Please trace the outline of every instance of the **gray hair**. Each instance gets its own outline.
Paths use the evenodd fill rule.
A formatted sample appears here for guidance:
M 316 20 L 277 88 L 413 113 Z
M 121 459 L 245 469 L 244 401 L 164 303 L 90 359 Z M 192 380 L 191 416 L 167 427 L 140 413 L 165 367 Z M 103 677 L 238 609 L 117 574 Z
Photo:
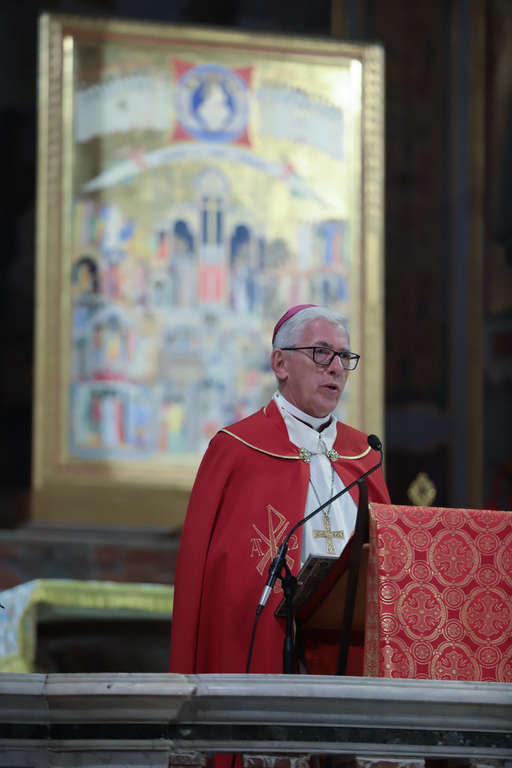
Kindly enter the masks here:
M 298 312 L 286 321 L 279 329 L 273 342 L 273 349 L 296 346 L 299 342 L 305 327 L 309 323 L 318 319 L 326 319 L 334 325 L 345 330 L 349 335 L 348 318 L 335 310 L 324 307 L 309 307 Z

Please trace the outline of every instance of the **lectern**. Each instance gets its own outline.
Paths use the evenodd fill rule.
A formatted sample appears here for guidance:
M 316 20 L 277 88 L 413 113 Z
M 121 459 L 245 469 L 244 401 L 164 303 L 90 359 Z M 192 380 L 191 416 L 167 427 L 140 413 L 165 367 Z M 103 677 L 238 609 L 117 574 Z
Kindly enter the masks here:
M 310 556 L 301 569 L 297 581 L 297 589 L 293 603 L 293 611 L 296 622 L 296 647 L 300 670 L 312 674 L 363 675 L 364 622 L 366 599 L 366 579 L 368 552 L 368 489 L 365 481 L 360 484 L 359 501 L 355 529 L 351 538 L 339 558 L 332 556 Z M 276 610 L 276 615 L 284 616 L 285 604 L 283 600 Z
M 369 522 L 367 538 L 363 523 L 339 559 L 319 558 L 306 562 L 301 573 L 295 609 L 300 636 L 303 641 L 303 656 L 309 673 L 363 675 L 377 677 L 498 682 L 512 682 L 512 512 L 504 511 L 392 505 L 371 503 L 357 515 Z M 360 566 L 354 569 L 354 552 L 360 559 Z M 342 654 L 348 655 L 348 663 L 339 665 Z M 350 627 L 346 627 L 348 612 Z M 343 638 L 341 628 L 345 618 Z

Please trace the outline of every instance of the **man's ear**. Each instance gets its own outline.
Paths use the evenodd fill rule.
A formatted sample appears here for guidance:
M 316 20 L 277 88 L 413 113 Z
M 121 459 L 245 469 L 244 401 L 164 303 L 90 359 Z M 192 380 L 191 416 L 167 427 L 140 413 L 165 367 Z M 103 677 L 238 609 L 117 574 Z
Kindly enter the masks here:
M 271 356 L 271 365 L 274 373 L 279 380 L 284 382 L 288 377 L 288 367 L 286 357 L 281 349 L 273 349 Z

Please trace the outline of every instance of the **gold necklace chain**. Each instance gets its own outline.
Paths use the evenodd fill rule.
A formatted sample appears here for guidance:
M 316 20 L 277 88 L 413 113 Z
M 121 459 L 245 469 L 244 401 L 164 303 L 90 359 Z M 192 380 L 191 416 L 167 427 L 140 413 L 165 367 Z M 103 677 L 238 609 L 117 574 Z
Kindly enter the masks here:
M 309 463 L 312 456 L 319 456 L 324 455 L 330 458 L 328 449 L 321 437 L 319 440 L 319 447 L 323 447 L 323 450 L 314 453 L 302 448 L 299 450 L 309 453 Z M 334 492 L 334 484 L 335 476 L 334 465 L 331 463 L 331 485 L 330 498 L 332 499 Z M 311 470 L 309 481 L 316 497 L 319 507 L 322 503 L 311 478 Z M 329 519 L 329 516 L 332 504 L 332 503 L 322 511 L 325 518 Z
M 331 470 L 332 474 L 331 479 L 331 487 L 330 498 L 332 499 L 334 492 L 334 485 L 335 475 L 334 466 L 331 465 Z M 310 476 L 309 481 L 317 500 L 319 506 L 322 504 L 317 491 Z M 332 503 L 328 507 L 321 511 L 325 518 L 329 518 Z

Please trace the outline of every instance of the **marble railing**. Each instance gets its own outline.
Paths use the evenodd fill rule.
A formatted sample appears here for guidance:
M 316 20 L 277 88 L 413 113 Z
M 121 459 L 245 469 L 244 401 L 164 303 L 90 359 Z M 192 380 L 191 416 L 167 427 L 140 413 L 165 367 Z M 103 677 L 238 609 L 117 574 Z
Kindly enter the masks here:
M 243 756 L 244 765 L 267 767 L 306 764 L 310 756 L 329 755 L 332 763 L 356 761 L 357 765 L 422 765 L 425 758 L 449 761 L 454 765 L 512 765 L 512 684 L 473 682 L 299 676 L 225 675 L 53 674 L 0 674 L 0 767 L 19 768 L 71 768 L 75 766 L 162 766 L 206 765 L 211 754 L 236 752 Z

